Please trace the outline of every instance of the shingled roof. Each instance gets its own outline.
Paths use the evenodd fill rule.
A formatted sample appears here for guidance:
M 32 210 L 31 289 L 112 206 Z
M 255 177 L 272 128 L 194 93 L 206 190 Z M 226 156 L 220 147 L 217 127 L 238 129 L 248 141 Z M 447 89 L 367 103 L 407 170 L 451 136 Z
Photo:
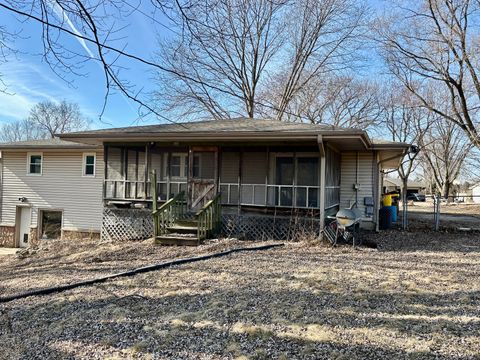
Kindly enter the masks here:
M 5 149 L 91 149 L 97 147 L 91 145 L 62 140 L 57 138 L 49 138 L 51 139 L 32 140 L 12 142 L 0 143 L 0 150 Z
M 192 133 L 215 132 L 226 132 L 230 133 L 235 132 L 297 132 L 333 131 L 350 131 L 354 130 L 322 124 L 313 124 L 297 122 L 290 122 L 267 119 L 236 118 L 234 119 L 210 120 L 192 122 L 159 124 L 153 125 L 123 127 L 70 133 L 59 135 L 63 137 L 70 137 L 71 135 L 80 136 L 91 136 L 113 135 L 123 135 L 141 133 Z

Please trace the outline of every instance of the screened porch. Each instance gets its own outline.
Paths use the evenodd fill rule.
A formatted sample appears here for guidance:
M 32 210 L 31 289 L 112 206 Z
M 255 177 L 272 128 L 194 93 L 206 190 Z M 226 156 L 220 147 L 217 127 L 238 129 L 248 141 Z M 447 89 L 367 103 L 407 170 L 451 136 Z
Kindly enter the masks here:
M 270 207 L 320 209 L 322 158 L 317 147 L 255 146 L 246 147 L 218 146 L 186 146 L 164 147 L 154 143 L 125 145 L 121 144 L 109 144 L 105 146 L 105 171 L 104 200 L 110 203 L 151 202 L 151 192 L 150 173 L 155 170 L 157 178 L 157 193 L 160 201 L 166 201 L 182 191 L 188 194 L 190 205 L 195 206 L 202 202 L 198 199 L 220 192 L 222 206 Z M 338 206 L 340 195 L 340 154 L 327 147 L 325 153 L 325 188 L 323 193 L 325 198 L 325 210 Z

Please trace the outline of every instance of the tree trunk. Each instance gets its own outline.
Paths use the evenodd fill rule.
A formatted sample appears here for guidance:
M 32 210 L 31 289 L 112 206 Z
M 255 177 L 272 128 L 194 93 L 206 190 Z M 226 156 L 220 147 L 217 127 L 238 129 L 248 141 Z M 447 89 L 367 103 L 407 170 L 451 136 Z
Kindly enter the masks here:
M 401 196 L 402 202 L 402 228 L 403 230 L 407 230 L 408 226 L 408 221 L 407 217 L 408 213 L 407 204 L 407 195 L 408 181 L 408 177 L 403 177 L 402 180 Z
M 451 185 L 449 181 L 445 181 L 443 185 L 442 193 L 448 204 L 450 201 L 449 197 L 450 189 Z

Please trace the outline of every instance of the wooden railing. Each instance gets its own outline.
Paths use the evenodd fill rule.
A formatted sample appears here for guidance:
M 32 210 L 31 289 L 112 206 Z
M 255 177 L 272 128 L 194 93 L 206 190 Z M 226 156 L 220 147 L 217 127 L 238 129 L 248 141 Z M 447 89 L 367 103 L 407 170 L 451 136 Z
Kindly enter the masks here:
M 112 200 L 131 200 L 152 199 L 152 183 L 149 179 L 149 182 L 129 180 L 116 180 L 106 179 L 104 182 L 104 198 Z M 177 181 L 157 180 L 157 196 L 163 200 L 167 200 L 171 198 L 176 194 L 187 188 L 187 181 Z M 150 190 L 145 193 L 145 189 Z
M 153 210 L 152 215 L 153 213 L 154 237 L 167 233 L 167 228 L 174 225 L 175 221 L 184 217 L 187 210 L 187 205 L 184 192 L 179 193 L 169 200 L 157 208 L 157 202 L 158 196 L 156 186 L 152 186 L 152 199 L 153 201 L 152 206 Z M 156 185 L 156 174 L 154 171 L 151 176 L 151 183 Z
M 197 235 L 199 240 L 205 239 L 213 233 L 218 232 L 221 224 L 221 203 L 220 199 L 222 194 L 218 193 L 199 210 L 196 215 L 198 222 L 198 231 Z
M 294 185 L 257 184 L 219 183 L 220 192 L 224 195 L 221 202 L 226 205 L 236 205 L 240 203 L 241 205 L 256 206 L 295 207 L 296 208 L 319 208 L 320 204 L 319 197 L 320 186 Z

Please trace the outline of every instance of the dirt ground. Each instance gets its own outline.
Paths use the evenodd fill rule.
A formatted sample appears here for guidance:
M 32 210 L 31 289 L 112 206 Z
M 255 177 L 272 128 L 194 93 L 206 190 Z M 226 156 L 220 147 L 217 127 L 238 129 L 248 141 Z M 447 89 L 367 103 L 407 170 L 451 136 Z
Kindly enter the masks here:
M 48 358 L 53 359 L 234 359 L 480 359 L 480 235 L 473 233 L 432 233 L 418 231 L 411 233 L 392 230 L 387 232 L 368 235 L 370 241 L 378 241 L 378 249 L 365 248 L 353 249 L 349 246 L 332 248 L 312 243 L 291 243 L 282 248 L 249 253 L 241 253 L 116 280 L 41 297 L 32 297 L 0 305 L 0 359 Z M 98 245 L 96 256 L 84 255 L 80 249 L 73 255 L 51 250 L 45 271 L 63 277 L 65 264 L 71 264 L 72 279 L 75 266 L 79 277 L 113 268 L 113 258 L 134 264 L 163 257 L 187 255 L 196 249 L 152 247 L 129 243 L 118 245 Z M 1 270 L 3 291 L 13 292 L 20 289 L 13 279 L 21 278 L 32 269 L 42 272 L 42 255 L 35 254 L 21 266 L 21 260 L 11 259 L 10 279 L 5 286 L 4 263 Z M 196 251 L 205 252 L 227 247 L 228 243 L 223 242 Z M 82 265 L 89 258 L 98 259 L 91 265 Z M 116 246 L 122 246 L 129 250 L 122 253 Z

